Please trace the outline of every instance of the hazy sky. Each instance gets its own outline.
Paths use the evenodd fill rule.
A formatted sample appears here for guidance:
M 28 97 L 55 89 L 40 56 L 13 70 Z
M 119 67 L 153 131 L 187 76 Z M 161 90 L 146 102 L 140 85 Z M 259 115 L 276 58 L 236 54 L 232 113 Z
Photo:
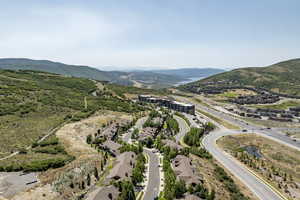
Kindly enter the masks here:
M 0 57 L 23 57 L 35 59 L 47 59 L 72 64 L 83 64 L 101 68 L 106 70 L 131 67 L 143 69 L 149 68 L 204 67 L 230 67 L 263 66 L 287 59 L 300 57 L 300 0 L 104 0 L 0 0 Z M 113 66 L 104 68 L 103 66 Z

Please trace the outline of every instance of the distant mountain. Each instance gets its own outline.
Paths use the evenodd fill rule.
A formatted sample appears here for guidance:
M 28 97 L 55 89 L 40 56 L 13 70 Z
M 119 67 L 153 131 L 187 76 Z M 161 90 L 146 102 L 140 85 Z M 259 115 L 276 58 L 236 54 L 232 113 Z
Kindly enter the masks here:
M 198 88 L 210 86 L 210 87 L 215 86 L 243 86 L 266 89 L 273 92 L 277 93 L 300 96 L 300 59 L 292 59 L 265 67 L 259 67 L 241 68 L 215 75 L 209 77 L 192 83 L 187 84 L 181 87 L 186 89 L 190 89 L 194 90 Z
M 34 60 L 23 58 L 5 58 L 0 60 L 0 69 L 23 70 L 28 70 L 41 71 L 59 74 L 68 76 L 79 77 L 97 80 L 106 81 L 122 85 L 134 85 L 138 87 L 157 88 L 169 87 L 185 79 L 180 76 L 164 74 L 143 71 L 135 72 L 108 71 L 102 71 L 92 67 L 87 66 L 69 65 L 57 62 L 54 62 L 46 60 Z
M 180 69 L 175 69 L 157 70 L 152 71 L 154 72 L 169 75 L 173 75 L 182 77 L 183 78 L 187 78 L 202 77 L 206 77 L 221 73 L 226 71 L 222 69 L 212 68 L 182 68 Z
M 98 80 L 110 81 L 113 77 L 113 76 L 117 76 L 117 77 L 121 74 L 102 71 L 99 70 L 91 67 L 85 66 L 81 66 L 69 65 L 57 62 L 54 62 L 46 60 L 34 60 L 22 58 L 3 58 L 5 59 L 0 59 L 0 69 L 23 70 L 28 70 L 41 71 L 53 73 L 70 76 L 88 78 Z

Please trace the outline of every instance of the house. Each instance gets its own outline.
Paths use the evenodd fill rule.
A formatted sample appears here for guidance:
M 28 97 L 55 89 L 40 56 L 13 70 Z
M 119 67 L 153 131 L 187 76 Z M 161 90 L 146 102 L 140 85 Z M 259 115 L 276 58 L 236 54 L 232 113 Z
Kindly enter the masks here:
M 192 163 L 192 161 L 189 157 L 182 155 L 178 155 L 173 159 L 172 163 L 172 167 L 177 177 L 181 180 L 186 181 L 184 182 L 188 185 L 196 186 L 198 184 L 203 183 L 203 177 L 202 177 L 197 173 L 195 168 Z
M 172 140 L 166 139 L 164 140 L 162 140 L 162 142 L 164 145 L 169 147 L 173 149 L 179 150 L 183 148 L 183 147 Z
M 107 151 L 114 156 L 116 156 L 120 154 L 119 148 L 120 148 L 123 146 L 111 140 L 106 140 L 101 146 L 100 144 L 100 148 L 102 148 L 102 149 Z
M 152 138 L 156 135 L 157 129 L 158 128 L 149 127 L 145 127 L 147 128 L 143 128 L 139 134 L 139 136 L 138 141 L 142 141 L 150 137 Z
M 112 180 L 123 180 L 131 177 L 133 168 L 134 168 L 136 158 L 136 154 L 133 152 L 124 152 L 118 156 L 115 164 L 107 178 L 107 179 Z
M 195 195 L 189 194 L 185 195 L 184 196 L 184 197 L 177 200 L 203 200 L 201 198 Z
M 101 188 L 99 192 L 96 195 L 94 199 L 97 200 L 95 199 L 108 200 L 117 200 L 120 192 L 119 192 L 118 188 L 114 187 L 116 186 L 111 185 L 109 186 L 108 186 Z

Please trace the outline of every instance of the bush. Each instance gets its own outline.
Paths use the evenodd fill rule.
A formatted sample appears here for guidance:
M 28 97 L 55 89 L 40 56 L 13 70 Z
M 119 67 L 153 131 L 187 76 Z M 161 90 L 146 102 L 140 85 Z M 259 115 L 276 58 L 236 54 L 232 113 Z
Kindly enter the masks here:
M 144 178 L 143 175 L 144 170 L 145 172 L 145 166 L 146 160 L 143 154 L 141 153 L 139 153 L 137 157 L 135 166 L 132 173 L 132 183 L 136 186 L 137 184 L 142 182 Z
M 214 171 L 215 175 L 219 181 L 223 182 L 224 185 L 227 191 L 230 192 L 231 198 L 233 200 L 248 200 L 249 198 L 243 195 L 240 191 L 238 187 L 234 182 L 232 178 L 226 173 L 224 169 L 216 165 L 216 167 Z
M 184 136 L 184 141 L 187 145 L 192 146 L 200 146 L 200 142 L 201 142 L 200 140 L 204 133 L 204 130 L 202 129 L 192 127 L 190 131 Z
M 212 155 L 206 150 L 203 148 L 191 147 L 190 149 L 189 147 L 189 152 L 202 158 L 211 159 L 212 159 Z
M 172 132 L 176 134 L 177 133 L 179 132 L 179 127 L 178 123 L 175 119 L 170 116 L 168 118 L 167 116 L 166 122 L 167 126 Z

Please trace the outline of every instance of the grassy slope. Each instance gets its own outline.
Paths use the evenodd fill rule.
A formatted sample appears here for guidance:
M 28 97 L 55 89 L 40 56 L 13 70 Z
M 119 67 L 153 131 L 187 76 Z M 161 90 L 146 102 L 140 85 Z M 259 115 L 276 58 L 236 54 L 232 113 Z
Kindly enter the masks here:
M 16 71 L 4 71 L 0 70 L 0 133 L 1 137 L 0 146 L 0 156 L 7 154 L 20 148 L 26 147 L 36 141 L 55 127 L 68 119 L 77 120 L 86 117 L 95 111 L 101 109 L 126 112 L 135 112 L 143 109 L 137 106 L 132 103 L 110 95 L 109 89 L 98 97 L 91 96 L 91 92 L 97 89 L 94 82 L 86 79 L 66 77 L 47 73 L 24 71 L 14 72 Z M 84 98 L 87 98 L 87 109 L 84 108 Z
M 267 67 L 255 68 L 242 68 L 219 74 L 210 77 L 190 84 L 191 85 L 201 85 L 201 84 L 213 81 L 219 81 L 223 80 L 230 81 L 236 81 L 235 85 L 249 86 L 265 88 L 279 93 L 295 95 L 300 95 L 300 59 L 293 59 L 295 60 L 290 60 L 278 63 Z
M 147 72 L 141 71 L 132 72 L 110 71 L 102 71 L 92 67 L 86 66 L 69 65 L 57 62 L 54 62 L 46 60 L 35 60 L 20 58 L 7 58 L 5 59 L 0 59 L 0 69 L 20 70 L 29 70 L 40 71 L 59 74 L 68 76 L 79 77 L 97 80 L 104 81 L 110 81 L 110 82 L 122 85 L 133 85 L 134 81 L 138 81 L 146 86 L 151 86 L 157 88 L 161 88 L 161 86 L 168 87 L 186 79 L 179 76 L 174 75 L 170 74 L 170 75 L 155 73 L 148 71 Z

